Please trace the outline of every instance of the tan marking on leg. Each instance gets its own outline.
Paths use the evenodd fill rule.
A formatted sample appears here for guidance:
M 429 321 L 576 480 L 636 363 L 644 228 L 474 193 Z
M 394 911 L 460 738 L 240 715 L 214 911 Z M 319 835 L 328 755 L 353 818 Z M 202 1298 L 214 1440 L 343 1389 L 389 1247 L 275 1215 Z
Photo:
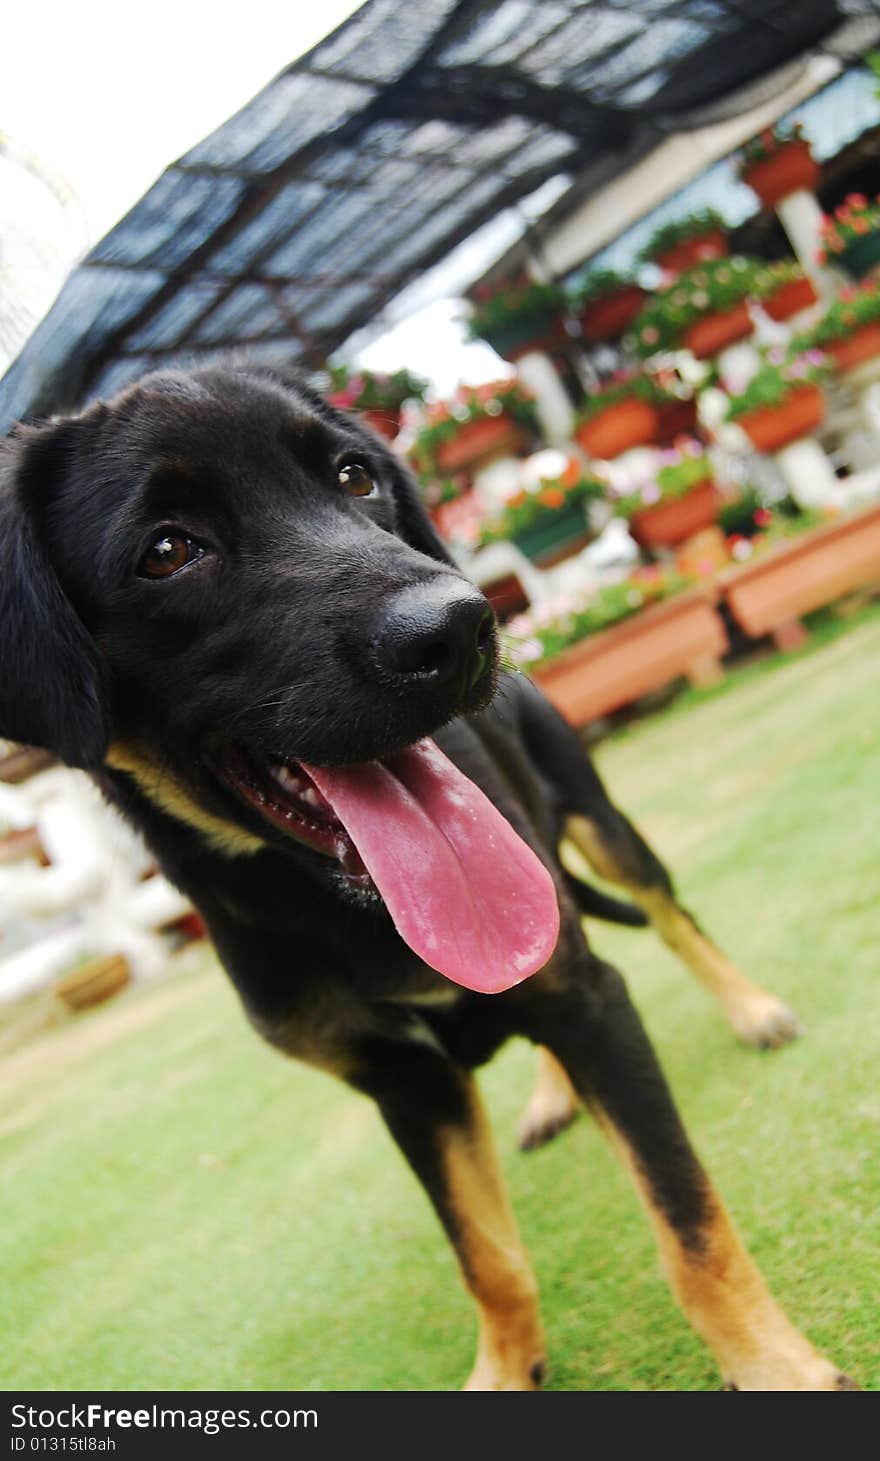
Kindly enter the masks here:
M 533 1390 L 539 1383 L 544 1364 L 544 1343 L 538 1310 L 537 1286 L 506 1194 L 486 1116 L 474 1082 L 470 1081 L 471 1120 L 468 1126 L 444 1127 L 440 1134 L 440 1155 L 447 1187 L 447 1199 L 456 1227 L 456 1244 L 466 1285 L 477 1303 L 479 1338 L 476 1363 L 465 1388 L 472 1390 Z
M 675 1297 L 689 1322 L 715 1355 L 726 1382 L 738 1389 L 775 1391 L 856 1389 L 793 1325 L 771 1295 L 765 1280 L 746 1250 L 722 1204 L 708 1183 L 709 1217 L 700 1233 L 701 1245 L 686 1247 L 655 1201 L 648 1182 L 630 1146 L 602 1112 L 593 1111 L 631 1176 L 654 1229 L 663 1268 Z
M 108 765 L 131 775 L 147 799 L 178 820 L 202 833 L 208 843 L 218 851 L 230 856 L 255 853 L 266 846 L 263 840 L 200 806 L 182 781 L 171 771 L 150 761 L 147 755 L 138 747 L 126 742 L 115 742 L 109 748 L 106 759 Z
M 601 877 L 627 887 L 631 897 L 645 912 L 662 940 L 687 966 L 720 1004 L 737 1035 L 746 1042 L 761 1048 L 778 1047 L 802 1034 L 802 1027 L 793 1011 L 780 1000 L 755 984 L 697 927 L 687 913 L 661 888 L 642 888 L 628 879 L 616 865 L 592 823 L 583 816 L 571 817 L 566 825 L 566 835 Z
M 519 1149 L 530 1150 L 544 1144 L 575 1120 L 580 1106 L 579 1098 L 563 1066 L 546 1047 L 538 1046 L 537 1051 L 538 1064 L 536 1084 L 520 1121 L 518 1139 Z

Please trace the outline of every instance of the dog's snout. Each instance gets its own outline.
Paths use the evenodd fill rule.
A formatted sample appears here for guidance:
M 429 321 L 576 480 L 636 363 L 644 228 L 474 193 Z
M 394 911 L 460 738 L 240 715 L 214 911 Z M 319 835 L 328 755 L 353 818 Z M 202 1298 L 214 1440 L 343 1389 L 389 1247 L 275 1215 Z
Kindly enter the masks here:
M 495 644 L 494 615 L 482 594 L 466 583 L 444 577 L 432 583 L 412 586 L 400 592 L 383 607 L 374 644 L 377 665 L 386 677 L 390 673 L 399 682 L 428 681 L 437 688 L 460 688 L 464 694 L 482 679 L 492 664 Z

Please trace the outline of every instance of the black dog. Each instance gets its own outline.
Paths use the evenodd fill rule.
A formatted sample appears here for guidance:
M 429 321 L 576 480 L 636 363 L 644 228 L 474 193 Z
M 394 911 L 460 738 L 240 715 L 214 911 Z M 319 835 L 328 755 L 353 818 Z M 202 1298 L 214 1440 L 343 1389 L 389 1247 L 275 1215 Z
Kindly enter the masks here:
M 22 430 L 6 449 L 0 500 L 0 621 L 2 625 L 2 735 L 53 750 L 72 766 L 86 768 L 145 836 L 168 876 L 194 900 L 255 1027 L 283 1051 L 334 1072 L 374 1100 L 445 1224 L 478 1309 L 480 1335 L 472 1388 L 525 1389 L 539 1383 L 545 1361 L 534 1279 L 514 1226 L 471 1073 L 514 1033 L 550 1051 L 525 1142 L 548 1136 L 576 1095 L 593 1109 L 629 1168 L 654 1226 L 669 1279 L 686 1315 L 714 1352 L 727 1383 L 738 1388 L 833 1389 L 850 1385 L 791 1325 L 769 1295 L 688 1142 L 653 1052 L 618 974 L 587 949 L 579 909 L 631 916 L 566 874 L 556 852 L 566 832 L 604 874 L 625 883 L 643 910 L 718 994 L 747 1038 L 774 1044 L 794 1031 L 789 1013 L 738 975 L 677 905 L 665 870 L 609 800 L 574 734 L 523 678 L 497 675 L 494 621 L 482 595 L 454 569 L 399 464 L 372 433 L 304 388 L 233 367 L 153 376 L 82 415 Z

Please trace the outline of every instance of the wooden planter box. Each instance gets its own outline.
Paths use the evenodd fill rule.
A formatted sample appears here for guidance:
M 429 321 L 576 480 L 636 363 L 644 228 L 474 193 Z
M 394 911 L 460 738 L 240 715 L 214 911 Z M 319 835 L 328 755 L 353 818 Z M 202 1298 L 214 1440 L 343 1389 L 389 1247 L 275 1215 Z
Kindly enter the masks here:
M 634 284 L 625 286 L 614 292 L 589 302 L 583 306 L 580 318 L 581 327 L 585 338 L 594 343 L 600 343 L 616 339 L 623 335 L 632 321 L 640 311 L 648 295 L 640 286 Z
M 682 497 L 667 500 L 634 513 L 630 520 L 630 529 L 633 537 L 643 547 L 675 547 L 714 522 L 723 499 L 713 480 L 707 478 Z
M 825 413 L 825 398 L 818 386 L 806 384 L 791 391 L 778 405 L 762 407 L 739 416 L 736 420 L 749 437 L 757 451 L 771 454 L 814 430 L 823 420 Z
M 843 372 L 853 369 L 880 354 L 880 321 L 867 323 L 863 325 L 847 337 L 828 342 L 823 348 L 834 360 L 839 370 Z
M 880 505 L 803 535 L 752 562 L 722 575 L 718 585 L 734 618 L 749 636 L 758 637 L 770 633 L 780 648 L 793 648 L 807 637 L 799 618 L 857 589 L 880 582 Z
M 731 309 L 712 313 L 695 322 L 685 332 L 682 343 L 699 359 L 706 359 L 749 336 L 753 333 L 754 327 L 746 302 L 742 301 Z
M 515 454 L 525 446 L 525 437 L 523 431 L 514 419 L 504 413 L 493 417 L 487 416 L 461 424 L 455 436 L 442 444 L 437 450 L 437 464 L 442 471 L 453 472 L 476 466 L 495 456 Z
M 741 178 L 759 197 L 765 209 L 772 211 L 787 196 L 803 189 L 813 191 L 819 178 L 819 166 L 812 156 L 808 142 L 795 140 L 780 148 L 773 156 L 753 165 Z
M 122 954 L 90 959 L 59 980 L 55 986 L 55 992 L 70 1009 L 77 1010 L 84 1009 L 105 1001 L 128 984 L 131 978 L 131 971 L 127 960 Z
M 636 396 L 609 405 L 591 418 L 577 426 L 574 437 L 590 456 L 604 460 L 612 459 L 635 447 L 653 443 L 657 440 L 658 418 L 656 408 Z
M 605 715 L 682 676 L 698 686 L 716 683 L 722 676 L 720 660 L 728 645 L 725 630 L 711 599 L 703 589 L 693 589 L 638 612 L 622 622 L 578 642 L 544 666 L 538 666 L 530 673 L 546 695 L 572 725 L 582 725 Z
M 672 273 L 680 273 L 703 261 L 723 257 L 729 253 L 729 244 L 726 234 L 720 229 L 712 229 L 707 232 L 684 239 L 657 256 L 654 261 L 662 268 Z

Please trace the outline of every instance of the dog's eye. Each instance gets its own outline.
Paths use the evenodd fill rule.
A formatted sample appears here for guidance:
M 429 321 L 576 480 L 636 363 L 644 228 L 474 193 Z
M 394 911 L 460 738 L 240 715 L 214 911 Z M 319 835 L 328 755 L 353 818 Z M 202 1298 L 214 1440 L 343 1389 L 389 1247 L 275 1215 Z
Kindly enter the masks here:
M 190 538 L 180 533 L 168 531 L 163 533 L 154 540 L 141 561 L 139 572 L 144 576 L 156 579 L 169 577 L 204 555 L 204 549 Z
M 370 495 L 375 489 L 375 482 L 370 471 L 363 463 L 353 461 L 342 464 L 338 470 L 338 481 L 349 495 L 361 497 Z

